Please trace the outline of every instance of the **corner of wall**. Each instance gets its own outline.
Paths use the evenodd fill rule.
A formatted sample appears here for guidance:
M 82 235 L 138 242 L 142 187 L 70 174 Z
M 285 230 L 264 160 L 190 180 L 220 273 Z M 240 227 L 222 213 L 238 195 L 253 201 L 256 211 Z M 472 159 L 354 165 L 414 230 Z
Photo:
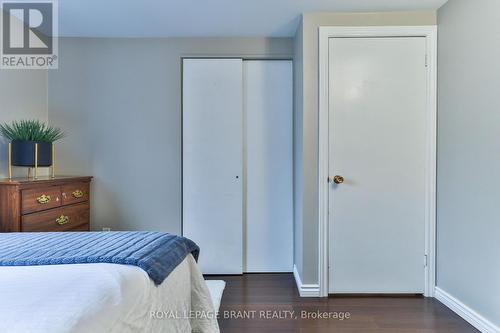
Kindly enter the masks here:
M 302 283 L 301 275 L 300 274 L 295 265 L 294 266 L 294 270 L 293 272 L 297 287 L 300 296 L 303 297 L 320 297 L 320 295 L 319 284 L 306 284 Z

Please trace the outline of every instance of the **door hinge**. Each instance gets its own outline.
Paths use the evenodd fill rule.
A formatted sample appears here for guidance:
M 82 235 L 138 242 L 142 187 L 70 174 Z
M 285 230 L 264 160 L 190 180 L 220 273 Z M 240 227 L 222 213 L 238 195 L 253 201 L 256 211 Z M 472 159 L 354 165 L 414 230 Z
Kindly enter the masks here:
M 424 267 L 427 267 L 428 265 L 428 255 L 424 255 Z
M 425 58 L 425 67 L 428 67 L 428 56 L 426 53 Z

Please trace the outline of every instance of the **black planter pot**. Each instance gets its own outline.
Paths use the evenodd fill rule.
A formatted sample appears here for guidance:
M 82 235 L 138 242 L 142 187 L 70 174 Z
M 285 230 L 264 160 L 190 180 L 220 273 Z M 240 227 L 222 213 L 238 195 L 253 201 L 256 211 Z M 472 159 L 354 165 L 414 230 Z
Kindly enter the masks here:
M 19 141 L 15 140 L 17 141 L 12 141 L 12 166 L 35 167 L 35 144 L 38 143 L 38 167 L 48 167 L 52 165 L 52 143 L 48 142 L 22 141 Z

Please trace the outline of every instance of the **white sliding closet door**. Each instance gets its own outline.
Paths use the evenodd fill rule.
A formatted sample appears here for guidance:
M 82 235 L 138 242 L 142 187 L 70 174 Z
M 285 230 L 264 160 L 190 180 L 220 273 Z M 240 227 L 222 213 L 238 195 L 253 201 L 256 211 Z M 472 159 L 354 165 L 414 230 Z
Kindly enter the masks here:
M 246 148 L 245 160 L 246 176 L 246 196 L 245 251 L 246 257 L 245 272 L 291 272 L 293 268 L 293 216 L 292 177 L 293 125 L 292 120 L 293 96 L 292 61 L 267 61 L 243 61 L 245 130 Z
M 197 243 L 201 249 L 199 264 L 204 274 L 241 274 L 243 257 L 242 205 L 243 201 L 242 182 L 242 136 L 243 127 L 242 110 L 242 59 L 184 59 L 183 64 L 183 234 Z

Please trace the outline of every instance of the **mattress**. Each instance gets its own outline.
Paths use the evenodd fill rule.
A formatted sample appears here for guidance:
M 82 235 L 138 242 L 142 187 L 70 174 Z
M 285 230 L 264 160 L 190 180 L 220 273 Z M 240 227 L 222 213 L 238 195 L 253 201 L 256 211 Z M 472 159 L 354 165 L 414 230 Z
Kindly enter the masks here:
M 39 266 L 0 267 L 0 332 L 60 333 L 141 332 L 219 332 L 217 321 L 209 291 L 192 255 L 188 255 L 160 285 L 156 286 L 143 270 L 135 266 L 101 263 Z

